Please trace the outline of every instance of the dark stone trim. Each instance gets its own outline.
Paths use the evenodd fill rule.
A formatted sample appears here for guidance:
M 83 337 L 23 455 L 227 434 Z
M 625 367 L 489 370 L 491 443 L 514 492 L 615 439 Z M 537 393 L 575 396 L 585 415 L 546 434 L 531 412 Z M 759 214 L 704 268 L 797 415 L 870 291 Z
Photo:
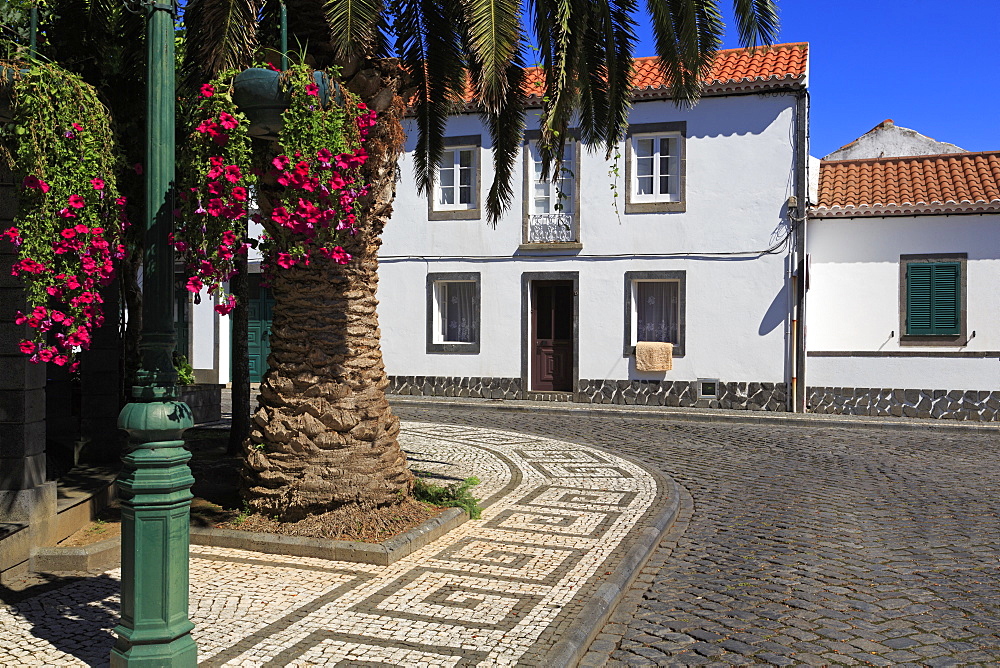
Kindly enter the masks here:
M 679 282 L 678 293 L 678 341 L 674 344 L 673 357 L 685 357 L 686 327 L 686 270 L 673 270 L 671 271 L 637 271 L 625 272 L 624 279 L 624 326 L 623 357 L 629 357 L 635 354 L 635 346 L 631 344 L 632 336 L 631 326 L 632 316 L 632 283 L 637 280 L 674 281 Z
M 481 337 L 481 274 L 477 272 L 439 272 L 437 273 L 428 273 L 426 279 L 426 353 L 431 354 L 479 354 Z M 473 342 L 467 343 L 456 342 L 438 343 L 434 342 L 434 320 L 435 316 L 434 299 L 434 287 L 437 282 L 451 282 L 473 282 L 475 286 L 473 326 Z
M 901 254 L 899 265 L 899 292 L 900 346 L 937 346 L 960 347 L 968 344 L 967 328 L 967 253 L 943 253 L 941 254 Z M 961 280 L 960 293 L 961 291 L 960 334 L 956 335 L 907 335 L 907 283 L 906 274 L 908 265 L 914 263 L 930 263 L 932 262 L 956 262 L 960 264 Z
M 491 377 L 452 377 L 430 376 L 388 376 L 389 383 L 385 391 L 389 394 L 408 396 L 434 396 L 491 399 L 522 399 L 522 380 L 517 378 Z
M 1000 351 L 808 351 L 807 357 L 853 357 L 876 358 L 902 358 L 906 357 L 915 358 L 1000 358 Z
M 926 389 L 827 387 L 808 387 L 809 402 L 808 409 L 814 413 L 872 416 L 884 416 L 951 419 L 969 421 L 1000 421 L 1000 391 Z
M 579 385 L 579 363 L 580 359 L 579 348 L 579 272 L 524 272 L 521 276 L 521 375 L 520 382 L 524 392 L 533 392 L 530 386 L 530 380 L 529 359 L 531 344 L 529 340 L 531 323 L 530 305 L 531 295 L 531 282 L 536 281 L 572 281 L 573 291 L 573 356 L 572 387 L 576 389 Z
M 550 243 L 523 243 L 518 246 L 519 255 L 537 254 L 540 255 L 557 255 L 562 254 L 571 255 L 575 255 L 583 249 L 583 244 L 578 242 L 552 242 Z M 562 253 L 551 251 L 564 251 Z
M 474 165 L 475 163 L 475 187 L 476 207 L 471 209 L 445 210 L 434 210 L 434 191 L 427 194 L 428 221 L 461 220 L 479 220 L 482 216 L 482 144 L 481 135 L 466 135 L 462 136 L 445 137 L 443 145 L 445 149 L 467 146 L 476 146 Z
M 686 211 L 686 121 L 665 122 L 638 124 L 630 125 L 625 142 L 625 213 L 643 213 L 682 212 Z M 680 153 L 679 160 L 680 172 L 678 192 L 679 200 L 672 202 L 632 202 L 632 170 L 633 152 L 632 145 L 634 136 L 639 134 L 662 133 L 674 133 L 680 133 L 679 144 Z
M 761 410 L 782 412 L 786 410 L 787 389 L 785 383 L 755 382 L 719 382 L 719 396 L 712 398 L 698 398 L 698 381 L 586 379 L 576 381 L 577 393 L 531 392 L 523 389 L 522 378 L 501 378 L 413 376 L 389 376 L 386 391 L 389 395 L 455 397 L 493 399 L 528 399 L 536 401 L 566 402 L 571 400 L 580 403 L 733 409 L 738 410 Z
M 718 408 L 734 410 L 759 410 L 781 412 L 787 411 L 787 388 L 785 383 L 759 382 L 719 382 L 718 387 L 719 395 L 715 398 L 698 398 L 698 381 L 644 380 L 581 380 L 577 401 L 582 403 L 705 408 Z

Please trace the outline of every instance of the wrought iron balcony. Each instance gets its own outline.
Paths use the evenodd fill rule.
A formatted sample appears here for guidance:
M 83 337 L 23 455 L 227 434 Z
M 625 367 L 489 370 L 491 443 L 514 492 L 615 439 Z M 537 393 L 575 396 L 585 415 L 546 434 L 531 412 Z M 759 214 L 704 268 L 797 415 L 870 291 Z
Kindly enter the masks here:
M 575 226 L 574 215 L 567 213 L 547 213 L 545 214 L 530 214 L 528 221 L 528 236 L 527 243 L 570 243 L 578 241 Z

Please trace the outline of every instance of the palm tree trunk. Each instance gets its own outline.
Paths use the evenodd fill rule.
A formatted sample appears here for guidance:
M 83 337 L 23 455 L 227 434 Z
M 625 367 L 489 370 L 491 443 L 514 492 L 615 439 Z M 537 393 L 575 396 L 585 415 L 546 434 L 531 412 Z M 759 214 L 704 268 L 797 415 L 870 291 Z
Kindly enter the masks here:
M 399 65 L 385 61 L 357 74 L 360 94 L 381 114 L 366 146 L 370 156 L 364 175 L 371 188 L 367 201 L 359 202 L 365 212 L 363 229 L 342 245 L 354 258 L 345 266 L 317 257 L 308 265 L 276 270 L 272 284 L 275 300 L 268 371 L 262 381 L 259 400 L 246 448 L 243 494 L 251 509 L 289 521 L 353 504 L 365 510 L 394 503 L 411 494 L 413 479 L 397 441 L 399 422 L 390 409 L 384 390 L 388 383 L 380 350 L 376 290 L 380 234 L 392 211 L 395 171 L 403 136 L 400 121 L 404 105 L 399 95 Z

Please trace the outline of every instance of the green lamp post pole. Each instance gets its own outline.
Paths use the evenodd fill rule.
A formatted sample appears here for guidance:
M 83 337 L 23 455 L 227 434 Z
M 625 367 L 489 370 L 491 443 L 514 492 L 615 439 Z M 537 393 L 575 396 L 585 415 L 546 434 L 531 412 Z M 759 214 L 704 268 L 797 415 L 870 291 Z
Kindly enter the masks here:
M 175 0 L 146 1 L 148 62 L 145 245 L 143 272 L 143 323 L 140 346 L 141 362 L 132 402 L 126 405 L 119 417 L 119 427 L 129 433 L 129 452 L 123 457 L 124 467 L 118 481 L 122 510 L 122 561 L 121 622 L 113 631 L 119 636 L 111 654 L 111 666 L 196 666 L 197 648 L 190 632 L 194 626 L 188 618 L 190 488 L 194 481 L 187 463 L 191 454 L 184 449 L 183 432 L 193 425 L 190 409 L 177 399 L 176 374 L 171 360 L 176 341 L 173 325 L 173 252 L 166 238 L 172 227 L 175 139 L 174 24 Z

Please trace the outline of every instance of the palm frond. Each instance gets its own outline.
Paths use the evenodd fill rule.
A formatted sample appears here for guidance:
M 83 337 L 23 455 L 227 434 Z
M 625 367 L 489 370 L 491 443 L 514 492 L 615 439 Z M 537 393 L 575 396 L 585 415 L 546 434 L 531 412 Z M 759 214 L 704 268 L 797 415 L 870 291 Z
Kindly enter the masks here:
M 261 7 L 260 0 L 189 0 L 184 15 L 184 21 L 187 32 L 187 49 L 184 67 L 184 82 L 190 87 L 209 79 L 219 72 L 228 69 L 241 69 L 249 66 L 258 47 L 257 20 Z
M 342 58 L 351 55 L 359 55 L 369 57 L 381 57 L 388 53 L 388 41 L 384 24 L 385 6 L 382 0 L 327 0 L 324 4 L 325 17 L 330 29 L 331 43 L 338 57 Z
M 490 133 L 493 145 L 494 179 L 486 200 L 487 219 L 490 224 L 495 226 L 500 216 L 508 207 L 514 196 L 512 187 L 513 173 L 521 148 L 521 143 L 525 127 L 525 97 L 522 86 L 524 74 L 523 63 L 519 55 L 515 54 L 513 61 L 507 65 L 505 76 L 510 85 L 497 110 L 487 110 L 482 115 Z
M 436 168 L 444 149 L 444 136 L 450 114 L 455 104 L 461 100 L 466 88 L 466 60 L 462 40 L 464 20 L 455 3 L 444 0 L 396 0 L 390 8 L 395 20 L 391 30 L 397 36 L 395 48 L 405 69 L 409 72 L 416 86 L 413 107 L 418 133 L 414 158 L 418 191 L 431 193 L 436 175 Z
M 721 44 L 724 27 L 716 0 L 647 0 L 647 7 L 651 17 L 657 54 L 662 69 L 672 88 L 675 99 L 679 102 L 693 103 L 698 99 L 703 78 L 709 71 L 716 52 Z
M 487 113 L 497 113 L 505 105 L 511 84 L 508 75 L 510 63 L 514 61 L 521 48 L 520 5 L 519 0 L 468 0 L 463 4 L 468 29 L 467 38 L 471 59 L 478 64 L 478 75 L 475 79 L 477 91 L 477 100 Z
M 752 47 L 762 44 L 771 44 L 778 38 L 779 24 L 778 8 L 774 0 L 734 0 L 734 7 L 735 19 L 741 44 Z

